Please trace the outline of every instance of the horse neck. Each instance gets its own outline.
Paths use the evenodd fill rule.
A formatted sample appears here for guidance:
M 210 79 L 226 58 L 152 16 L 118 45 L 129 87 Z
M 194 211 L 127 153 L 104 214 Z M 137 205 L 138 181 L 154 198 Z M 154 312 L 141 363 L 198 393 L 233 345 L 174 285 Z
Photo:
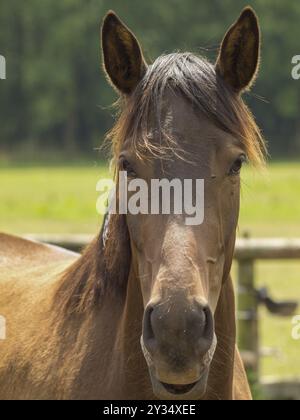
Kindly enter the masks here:
M 144 309 L 142 295 L 138 277 L 134 262 L 131 265 L 128 281 L 127 290 L 123 313 L 120 320 L 116 351 L 119 355 L 121 364 L 121 369 L 123 373 L 124 389 L 129 396 L 141 399 L 153 399 L 153 394 L 150 379 L 146 362 L 141 349 L 140 340 L 142 333 L 142 324 Z
M 217 348 L 212 363 L 208 384 L 208 390 L 205 399 L 232 400 L 234 393 L 234 371 L 235 359 L 236 337 L 235 303 L 233 284 L 230 276 L 223 285 L 219 299 L 218 305 L 215 314 L 215 330 L 218 342 Z

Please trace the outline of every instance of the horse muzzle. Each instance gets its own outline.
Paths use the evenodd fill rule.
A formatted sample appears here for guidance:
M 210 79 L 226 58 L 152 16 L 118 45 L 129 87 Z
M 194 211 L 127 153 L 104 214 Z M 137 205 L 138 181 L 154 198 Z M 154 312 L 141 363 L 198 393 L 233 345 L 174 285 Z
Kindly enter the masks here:
M 175 375 L 169 373 L 162 378 L 161 375 L 157 369 L 154 361 L 147 349 L 146 349 L 143 341 L 143 337 L 141 337 L 141 347 L 148 366 L 153 391 L 156 397 L 162 400 L 198 400 L 202 398 L 206 392 L 208 379 L 211 363 L 213 359 L 217 345 L 217 339 L 215 334 L 213 340 L 211 347 L 197 366 L 189 371 L 187 376 L 184 372 Z M 198 374 L 193 379 L 191 374 Z

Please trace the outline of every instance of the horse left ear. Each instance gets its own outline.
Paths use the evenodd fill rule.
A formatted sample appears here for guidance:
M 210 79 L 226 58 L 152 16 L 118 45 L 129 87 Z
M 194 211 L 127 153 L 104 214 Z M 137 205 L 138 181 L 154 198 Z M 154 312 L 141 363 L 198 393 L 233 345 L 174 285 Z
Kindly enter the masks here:
M 133 33 L 127 28 L 114 12 L 111 11 L 105 16 L 102 28 L 102 43 L 103 57 L 105 70 L 113 86 L 120 92 L 128 95 L 132 93 L 142 78 L 146 70 L 147 66 L 142 53 L 141 49 L 137 40 Z
M 216 65 L 217 72 L 225 81 L 229 85 L 238 93 L 240 93 L 250 88 L 254 81 L 259 67 L 260 51 L 260 32 L 258 19 L 252 8 L 248 7 L 243 10 L 239 18 L 231 27 L 226 34 L 222 43 L 218 59 Z

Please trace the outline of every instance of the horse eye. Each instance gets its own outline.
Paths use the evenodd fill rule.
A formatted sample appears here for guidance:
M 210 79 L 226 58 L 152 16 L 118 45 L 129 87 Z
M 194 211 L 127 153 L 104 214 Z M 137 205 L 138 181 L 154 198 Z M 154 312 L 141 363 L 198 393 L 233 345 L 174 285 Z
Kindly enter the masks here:
M 132 178 L 135 178 L 137 175 L 135 171 L 133 169 L 129 161 L 125 159 L 121 159 L 120 164 L 120 169 L 123 171 L 127 172 L 127 175 Z
M 239 175 L 243 165 L 246 161 L 247 159 L 245 155 L 241 155 L 234 163 L 232 167 L 231 168 L 229 175 L 233 176 L 238 175 Z

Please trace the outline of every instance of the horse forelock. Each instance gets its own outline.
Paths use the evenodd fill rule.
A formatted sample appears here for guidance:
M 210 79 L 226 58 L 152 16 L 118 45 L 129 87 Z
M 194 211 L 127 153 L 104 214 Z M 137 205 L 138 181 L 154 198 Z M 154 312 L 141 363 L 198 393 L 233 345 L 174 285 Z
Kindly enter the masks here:
M 131 96 L 119 100 L 119 117 L 114 127 L 107 135 L 107 139 L 112 146 L 114 163 L 116 162 L 125 139 L 130 139 L 136 153 L 140 158 L 145 159 L 152 156 L 162 158 L 172 155 L 184 155 L 184 150 L 178 142 L 166 134 L 162 125 L 161 115 L 166 94 L 169 91 L 182 96 L 223 131 L 231 134 L 239 140 L 249 159 L 253 164 L 258 165 L 264 164 L 266 148 L 261 132 L 256 123 L 252 114 L 240 96 L 229 87 L 216 72 L 215 66 L 203 58 L 192 53 L 175 53 L 161 56 L 149 66 L 145 75 Z M 155 130 L 160 136 L 160 142 L 153 141 L 153 136 L 149 135 L 153 129 L 155 123 Z

